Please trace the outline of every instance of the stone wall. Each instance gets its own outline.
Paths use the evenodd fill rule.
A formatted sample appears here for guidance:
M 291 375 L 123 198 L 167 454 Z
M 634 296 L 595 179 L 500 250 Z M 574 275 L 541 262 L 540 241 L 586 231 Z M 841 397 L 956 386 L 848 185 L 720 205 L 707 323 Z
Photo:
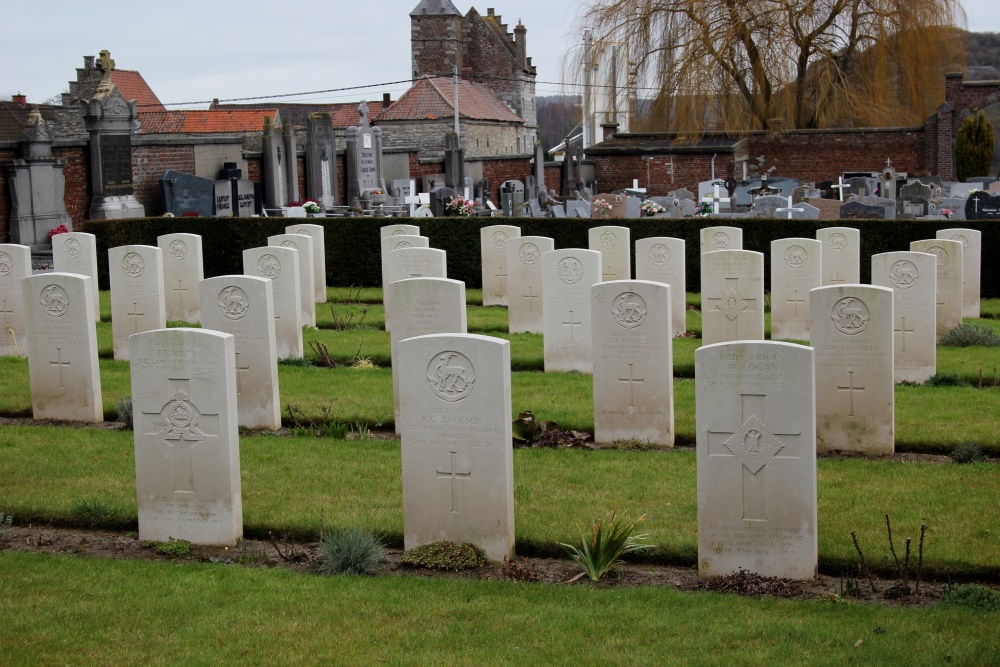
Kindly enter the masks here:
M 381 121 L 377 124 L 383 131 L 383 149 L 400 148 L 416 148 L 423 158 L 444 158 L 443 137 L 454 129 L 453 117 L 415 121 Z M 460 130 L 465 140 L 465 150 L 467 158 L 486 156 L 509 155 L 525 151 L 521 127 L 497 123 L 477 122 L 470 122 L 463 120 L 460 124 Z
M 423 75 L 450 74 L 455 63 L 461 70 L 463 54 L 461 45 L 462 29 L 462 16 L 418 15 L 411 17 L 411 51 L 413 78 L 416 79 Z

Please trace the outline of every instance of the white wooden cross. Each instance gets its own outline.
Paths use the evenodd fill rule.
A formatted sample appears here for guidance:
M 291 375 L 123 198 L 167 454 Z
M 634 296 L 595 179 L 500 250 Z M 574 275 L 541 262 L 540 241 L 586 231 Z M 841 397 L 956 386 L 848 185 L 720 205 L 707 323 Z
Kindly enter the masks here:
M 838 190 L 840 202 L 844 202 L 844 189 L 850 187 L 850 185 L 844 183 L 843 177 L 842 175 L 838 177 L 839 185 L 831 185 L 831 189 L 835 189 Z
M 788 207 L 780 207 L 775 209 L 775 213 L 782 212 L 787 212 L 787 219 L 793 219 L 793 212 L 803 212 L 806 210 L 803 208 L 793 208 L 793 197 L 788 195 Z
M 727 210 L 731 201 L 730 197 L 721 197 L 720 188 L 720 184 L 714 184 L 714 194 L 713 198 L 714 208 L 714 213 L 720 213 L 720 203 L 724 203 L 727 204 Z

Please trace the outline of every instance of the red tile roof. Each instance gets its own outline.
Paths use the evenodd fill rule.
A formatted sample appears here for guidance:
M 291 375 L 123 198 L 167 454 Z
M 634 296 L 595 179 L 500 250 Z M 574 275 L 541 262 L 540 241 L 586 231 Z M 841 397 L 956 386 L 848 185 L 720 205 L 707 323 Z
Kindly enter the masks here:
M 416 120 L 450 118 L 454 115 L 454 92 L 451 78 L 437 78 L 423 77 L 394 103 L 380 114 L 372 114 L 374 121 Z M 520 123 L 525 122 L 512 111 L 486 86 L 463 79 L 459 79 L 459 116 L 468 119 Z
M 278 109 L 286 122 L 291 122 L 296 129 L 304 129 L 307 125 L 306 119 L 309 113 L 321 112 L 331 114 L 333 128 L 345 128 L 359 125 L 360 115 L 357 110 L 360 102 L 350 102 L 348 103 L 331 103 L 327 104 L 307 103 L 300 104 L 292 103 L 252 104 L 213 104 L 211 108 L 223 110 L 254 109 Z M 374 118 L 383 108 L 382 100 L 367 102 L 370 118 Z
M 113 69 L 111 75 L 112 81 L 117 87 L 126 101 L 137 100 L 137 111 L 166 111 L 166 109 L 138 71 Z
M 139 134 L 203 133 L 241 133 L 262 131 L 265 117 L 278 118 L 278 110 L 271 108 L 259 109 L 225 109 L 164 111 L 144 112 L 140 109 L 137 116 L 141 125 Z

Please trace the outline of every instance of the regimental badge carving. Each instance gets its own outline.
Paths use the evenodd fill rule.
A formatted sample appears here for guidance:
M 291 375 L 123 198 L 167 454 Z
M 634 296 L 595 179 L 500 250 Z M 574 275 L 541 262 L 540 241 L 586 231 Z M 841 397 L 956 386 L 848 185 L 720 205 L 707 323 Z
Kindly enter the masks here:
M 205 433 L 198 429 L 198 424 L 201 415 L 198 409 L 191 403 L 187 392 L 183 390 L 177 390 L 172 394 L 170 399 L 161 410 L 160 414 L 162 427 L 158 433 L 161 438 L 168 440 L 200 441 L 204 439 Z
M 394 236 L 406 235 L 406 231 L 401 229 L 397 229 L 392 231 L 391 235 Z
M 435 355 L 427 366 L 427 379 L 429 387 L 434 394 L 446 401 L 453 402 L 461 400 L 468 396 L 473 390 L 475 381 L 475 370 L 470 360 L 463 354 L 453 351 L 448 351 Z
M 537 245 L 531 242 L 522 244 L 518 251 L 518 255 L 521 262 L 528 265 L 532 265 L 536 263 L 539 258 L 541 253 Z
M 566 284 L 575 284 L 580 281 L 583 276 L 584 270 L 582 263 L 576 257 L 564 257 L 558 264 L 556 268 L 556 272 L 559 279 Z
M 284 240 L 281 244 L 282 247 L 287 247 L 292 248 L 298 250 L 298 246 L 297 245 L 294 241 L 290 240 Z
M 625 292 L 620 294 L 613 300 L 611 310 L 612 315 L 616 323 L 623 328 L 634 328 L 640 325 L 645 321 L 648 311 L 647 305 L 641 296 L 633 292 Z
M 174 260 L 179 261 L 184 259 L 188 253 L 188 248 L 185 242 L 180 239 L 173 239 L 168 246 L 168 253 Z
M 44 311 L 51 317 L 60 317 L 68 312 L 69 304 L 68 295 L 62 287 L 52 284 L 43 288 L 40 294 L 40 303 Z
M 405 248 L 409 248 L 413 247 L 411 242 L 406 241 L 397 242 L 393 249 L 393 250 L 397 250 Z
M 970 244 L 969 240 L 965 235 L 961 234 L 955 234 L 950 237 L 950 240 L 957 241 L 961 242 L 964 250 L 968 250 L 969 244 Z
M 730 238 L 727 233 L 719 231 L 712 236 L 711 245 L 714 250 L 721 250 L 728 249 L 730 245 Z
M 614 249 L 617 245 L 618 241 L 616 236 L 613 232 L 605 231 L 601 237 L 601 243 L 604 248 L 609 249 Z
M 758 418 L 755 414 L 751 415 L 723 444 L 752 474 L 756 474 L 779 452 L 785 446 L 774 434 L 770 426 Z
M 82 253 L 82 247 L 78 240 L 74 238 L 70 238 L 65 241 L 63 245 L 64 251 L 69 258 L 76 258 Z
M 138 253 L 132 252 L 128 252 L 124 257 L 122 261 L 122 268 L 125 275 L 131 278 L 138 278 L 143 274 L 145 266 L 142 258 Z
M 840 253 L 848 247 L 848 239 L 844 234 L 837 232 L 830 235 L 827 241 L 827 244 L 831 251 Z
M 784 254 L 784 261 L 790 268 L 797 269 L 802 267 L 808 259 L 808 253 L 801 245 L 792 245 L 787 248 Z
M 940 246 L 932 246 L 925 251 L 935 255 L 937 259 L 936 264 L 936 270 L 939 272 L 943 270 L 949 263 L 949 256 L 946 250 Z
M 648 252 L 648 257 L 651 263 L 656 266 L 664 266 L 669 261 L 671 256 L 669 248 L 664 244 L 658 243 L 651 246 Z
M 223 289 L 218 296 L 217 304 L 222 314 L 227 318 L 231 320 L 238 320 L 243 318 L 247 314 L 250 305 L 248 297 L 244 290 L 236 286 L 230 286 Z
M 839 300 L 834 304 L 831 315 L 832 322 L 837 330 L 848 335 L 855 335 L 865 330 L 870 320 L 870 312 L 866 304 L 860 299 L 856 297 L 846 297 Z
M 919 278 L 919 273 L 915 264 L 908 260 L 901 260 L 894 263 L 890 268 L 888 272 L 888 277 L 893 286 L 898 289 L 904 290 L 913 287 L 917 282 Z
M 304 229 L 300 229 L 295 232 L 295 233 L 301 235 L 307 235 L 311 236 L 311 234 L 308 230 Z
M 258 259 L 257 266 L 258 274 L 262 277 L 273 279 L 280 275 L 281 269 L 280 263 L 277 257 L 271 254 L 265 254 Z
M 507 233 L 501 230 L 497 230 L 492 234 L 491 239 L 494 246 L 498 249 L 503 249 L 506 247 L 506 243 L 509 237 L 508 237 Z
M 11 256 L 5 252 L 0 252 L 0 276 L 7 276 L 13 271 L 13 261 Z

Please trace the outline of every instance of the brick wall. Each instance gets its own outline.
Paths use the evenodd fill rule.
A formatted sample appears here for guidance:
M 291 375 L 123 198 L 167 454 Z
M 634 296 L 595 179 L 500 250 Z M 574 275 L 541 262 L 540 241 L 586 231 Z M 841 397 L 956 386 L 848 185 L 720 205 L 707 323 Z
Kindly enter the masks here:
M 650 196 L 663 196 L 676 188 L 685 188 L 697 194 L 699 182 L 709 180 L 712 174 L 712 154 L 683 154 L 673 156 L 672 166 L 670 156 L 647 156 L 630 155 L 595 156 L 593 160 L 598 192 L 605 192 L 632 187 L 634 179 L 638 179 L 640 187 L 645 187 Z M 719 154 L 715 161 L 715 173 L 717 177 L 724 176 L 734 164 L 733 154 Z M 556 179 L 561 178 L 561 174 L 557 174 Z M 546 177 L 548 183 L 548 169 Z
M 160 180 L 167 169 L 191 174 L 195 173 L 195 159 L 193 145 L 165 145 L 161 144 L 141 145 L 133 144 L 132 153 L 133 180 L 136 199 L 143 205 L 147 216 L 160 216 L 166 211 Z M 201 212 L 206 215 L 210 212 Z
M 19 157 L 19 151 L 12 149 L 2 149 L 0 152 L 0 243 L 5 243 L 9 242 L 8 234 L 9 232 L 8 227 L 12 204 L 8 188 L 7 181 L 9 175 L 7 170 L 3 167 L 3 163 L 15 159 Z
M 53 155 L 65 161 L 66 165 L 64 169 L 65 185 L 65 192 L 64 201 L 68 212 L 72 219 L 74 231 L 81 231 L 83 222 L 88 219 L 91 196 L 92 196 L 89 165 L 89 150 L 87 146 L 54 148 Z
M 491 197 L 495 202 L 499 202 L 499 185 L 508 180 L 519 180 L 524 182 L 527 176 L 533 173 L 533 166 L 527 158 L 513 158 L 509 159 L 486 160 L 482 161 L 483 176 L 489 179 L 491 187 Z

